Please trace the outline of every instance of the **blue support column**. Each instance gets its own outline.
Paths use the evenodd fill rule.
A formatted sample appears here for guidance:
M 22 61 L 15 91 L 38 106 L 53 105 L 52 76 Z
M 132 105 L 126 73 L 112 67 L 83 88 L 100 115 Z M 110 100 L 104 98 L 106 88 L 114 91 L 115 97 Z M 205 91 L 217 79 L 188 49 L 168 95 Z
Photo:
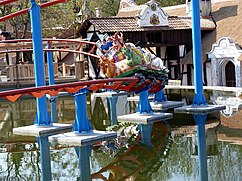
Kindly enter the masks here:
M 79 160 L 80 177 L 80 181 L 91 181 L 91 177 L 90 164 L 91 148 L 92 150 L 91 145 L 86 145 L 88 146 L 79 147 L 75 147 L 75 149 L 77 153 Z
M 87 116 L 86 103 L 86 94 L 88 90 L 89 89 L 86 88 L 82 89 L 77 93 L 74 95 L 75 99 L 76 115 L 75 122 L 74 120 L 73 131 L 76 133 L 80 133 L 78 134 L 90 132 L 92 131 L 92 127 L 89 120 Z
M 110 108 L 110 115 L 111 125 L 116 125 L 117 123 L 117 111 L 116 106 L 118 97 L 114 96 L 116 97 L 108 97 L 109 104 Z
M 194 115 L 194 117 L 197 127 L 197 133 L 198 151 L 199 169 L 200 180 L 203 181 L 207 181 L 208 179 L 207 163 L 207 159 L 206 142 L 206 132 L 205 127 L 206 119 L 207 115 Z
M 54 68 L 53 57 L 53 53 L 52 51 L 48 51 L 47 54 L 48 69 L 49 81 L 49 85 L 53 85 L 55 84 L 54 75 Z M 57 117 L 56 104 L 58 97 L 56 96 L 51 96 L 53 97 L 49 97 L 51 112 L 51 120 L 53 123 L 57 123 Z M 46 48 L 51 48 L 50 44 L 48 44 L 47 43 Z
M 141 142 L 147 146 L 151 147 L 152 146 L 153 146 L 151 142 L 151 133 L 153 124 L 139 124 L 139 128 L 141 136 Z
M 152 111 L 152 109 L 150 103 L 148 99 L 148 88 L 147 90 L 143 90 L 143 91 L 139 93 L 139 101 L 136 111 L 137 112 L 142 114 L 143 113 L 151 113 Z
M 41 169 L 42 173 L 41 175 L 42 181 L 48 181 L 52 180 L 51 170 L 51 166 L 50 151 L 50 146 L 48 140 L 48 136 L 44 136 L 46 137 L 37 137 L 37 140 L 39 145 L 40 153 Z
M 154 102 L 166 102 L 167 100 L 167 98 L 164 93 L 162 89 L 161 90 L 155 93 Z
M 35 81 L 36 87 L 41 86 L 45 86 L 46 84 L 45 80 L 44 61 L 43 55 L 42 38 L 42 31 L 40 15 L 40 6 L 36 4 L 35 0 L 31 0 L 30 16 L 31 20 L 32 40 L 33 45 L 34 61 Z M 35 124 L 40 125 L 46 125 L 44 126 L 52 125 L 52 123 L 48 115 L 48 113 L 46 96 L 45 94 L 42 98 L 38 98 L 36 99 L 37 103 L 37 116 L 35 122 Z
M 198 0 L 193 0 L 191 1 L 192 7 L 192 30 L 193 50 L 193 54 L 194 74 L 194 79 L 195 93 L 193 101 L 193 105 L 206 105 L 206 100 L 204 96 L 203 86 L 202 69 L 202 58 L 201 39 L 200 19 L 200 1 Z

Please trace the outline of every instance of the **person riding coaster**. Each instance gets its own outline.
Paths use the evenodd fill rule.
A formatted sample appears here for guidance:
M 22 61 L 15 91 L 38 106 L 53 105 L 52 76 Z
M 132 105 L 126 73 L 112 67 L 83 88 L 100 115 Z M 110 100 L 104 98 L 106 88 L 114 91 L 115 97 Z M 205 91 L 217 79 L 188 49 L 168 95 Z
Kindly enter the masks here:
M 163 65 L 163 61 L 158 57 L 157 57 L 144 49 L 139 48 L 141 47 L 137 47 L 132 43 L 124 43 L 123 47 L 121 47 L 119 51 L 112 47 L 104 54 L 102 54 L 99 63 L 100 66 L 103 74 L 108 78 L 112 78 L 117 77 L 117 78 L 134 76 L 136 74 L 138 74 L 145 77 L 145 78 L 152 77 L 156 79 L 160 80 L 166 85 L 168 81 L 168 72 L 167 68 Z

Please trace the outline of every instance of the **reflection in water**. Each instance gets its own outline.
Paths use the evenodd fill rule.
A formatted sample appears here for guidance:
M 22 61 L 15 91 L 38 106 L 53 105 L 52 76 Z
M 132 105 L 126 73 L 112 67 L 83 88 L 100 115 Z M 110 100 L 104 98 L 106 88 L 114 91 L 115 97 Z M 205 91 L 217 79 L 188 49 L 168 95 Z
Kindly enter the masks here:
M 80 176 L 78 179 L 78 180 L 83 181 L 90 181 L 91 179 L 90 163 L 90 159 L 92 148 L 91 150 L 91 145 L 86 145 L 88 146 L 84 146 L 80 147 L 80 146 L 75 147 L 76 153 L 77 153 L 79 162 Z
M 207 181 L 208 179 L 207 163 L 207 159 L 206 142 L 206 134 L 205 127 L 207 115 L 206 114 L 204 115 L 193 115 L 197 126 L 197 136 L 198 154 L 199 166 L 199 170 L 200 180 L 203 181 Z
M 175 114 L 173 121 L 169 121 L 170 127 L 162 123 L 154 124 L 152 128 L 150 140 L 154 147 L 147 146 L 141 142 L 143 137 L 138 133 L 138 127 L 133 125 L 119 127 L 121 133 L 118 141 L 107 142 L 101 146 L 93 148 L 90 158 L 90 169 L 92 178 L 101 178 L 98 180 L 104 180 L 108 178 L 115 180 L 115 179 L 152 180 L 166 181 L 185 180 L 192 181 L 199 180 L 198 153 L 198 145 L 196 141 L 196 126 L 193 119 L 182 115 L 178 118 Z M 35 99 L 23 99 L 15 103 L 5 102 L 1 102 L 1 106 L 0 123 L 1 127 L 0 136 L 0 180 L 41 180 L 41 170 L 39 146 L 34 137 L 28 137 L 16 136 L 12 134 L 13 127 L 33 124 L 36 110 L 36 104 Z M 222 126 L 218 119 L 211 118 L 208 114 L 208 119 L 205 127 L 207 138 L 207 162 L 208 180 L 215 181 L 241 180 L 241 166 L 242 140 L 241 113 L 237 111 L 234 116 L 229 118 L 221 116 Z M 74 149 L 58 145 L 51 145 L 51 167 L 52 180 L 77 180 L 80 176 L 79 160 Z M 106 129 L 110 124 L 109 115 L 104 111 L 105 107 L 101 99 L 93 106 L 89 97 L 87 97 L 88 116 L 91 121 L 93 126 L 98 129 Z M 73 123 L 75 116 L 75 109 L 73 96 L 64 98 L 59 98 L 57 103 L 58 123 Z M 90 111 L 92 106 L 96 110 L 100 108 L 98 113 Z M 133 106 L 127 110 L 134 110 Z M 231 145 L 228 141 L 235 143 Z M 148 142 L 143 139 L 144 143 Z
M 142 125 L 141 130 L 142 132 L 144 127 L 147 130 L 152 128 L 152 130 L 150 130 L 151 136 L 150 138 L 147 138 L 148 134 L 142 139 L 141 135 L 143 136 L 144 134 L 138 135 L 132 134 L 126 143 L 116 143 L 116 145 L 126 145 L 118 149 L 115 155 L 115 160 L 97 172 L 92 174 L 92 178 L 98 178 L 102 180 L 123 180 L 127 179 L 134 180 L 138 180 L 151 179 L 154 174 L 162 167 L 163 162 L 163 158 L 167 155 L 168 145 L 167 145 L 169 133 L 168 128 L 163 122 L 158 122 L 153 124 L 153 128 L 151 124 L 146 127 Z M 148 145 L 144 144 L 148 143 Z
M 39 136 L 41 137 L 37 137 L 38 144 L 39 144 L 40 153 L 41 169 L 41 180 L 44 181 L 50 181 L 52 180 L 51 171 L 50 154 L 50 145 L 48 140 L 48 136 Z

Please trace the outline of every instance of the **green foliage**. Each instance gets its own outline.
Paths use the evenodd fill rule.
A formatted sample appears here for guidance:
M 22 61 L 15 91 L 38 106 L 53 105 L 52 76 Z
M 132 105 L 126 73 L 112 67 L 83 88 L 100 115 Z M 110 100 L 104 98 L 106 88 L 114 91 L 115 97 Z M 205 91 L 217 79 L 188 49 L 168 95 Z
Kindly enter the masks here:
M 104 17 L 115 16 L 118 12 L 120 0 L 101 0 L 103 1 L 98 0 L 94 0 L 90 2 L 90 8 L 91 6 L 92 10 L 95 10 L 95 8 L 100 8 L 102 12 L 102 16 Z
M 70 0 L 70 1 L 41 9 L 41 17 L 43 33 L 43 37 L 50 37 L 57 36 L 68 30 L 73 32 L 73 36 L 75 34 L 77 27 L 84 19 L 94 15 L 89 11 L 95 12 L 95 8 L 100 8 L 102 12 L 102 16 L 105 17 L 115 16 L 118 12 L 120 0 L 91 0 L 93 1 L 85 0 Z M 0 29 L 5 30 L 8 23 L 13 27 L 13 33 L 16 38 L 25 38 L 27 34 L 30 29 L 28 29 L 30 21 L 30 17 L 28 13 L 20 16 L 10 19 L 0 24 Z M 10 14 L 30 7 L 30 0 L 22 0 L 21 2 L 17 2 L 8 4 L 0 7 L 0 17 Z M 160 4 L 160 6 L 166 6 L 179 4 L 184 3 L 185 0 L 157 0 Z M 136 0 L 136 4 L 143 4 L 149 1 L 147 0 Z M 77 17 L 77 15 L 81 10 L 82 16 Z M 38 0 L 35 2 L 39 2 Z
M 30 19 L 29 14 L 25 14 L 17 17 L 12 18 L 2 23 L 1 23 L 0 27 L 2 30 L 6 30 L 7 23 L 8 24 L 10 24 L 13 28 L 14 36 L 17 38 L 23 38 L 26 36 L 28 25 L 30 21 Z M 21 2 L 8 4 L 0 7 L 0 16 L 4 16 L 9 14 L 14 13 L 27 8 L 29 7 L 29 0 L 22 0 Z
M 118 12 L 120 0 L 101 0 L 103 1 L 98 0 L 94 0 L 89 3 L 93 11 L 97 8 L 97 7 L 101 9 L 104 17 L 115 16 Z M 157 1 L 160 5 L 161 6 L 168 6 L 181 4 L 185 3 L 185 0 L 157 0 Z M 139 5 L 144 4 L 150 0 L 136 0 L 135 2 Z

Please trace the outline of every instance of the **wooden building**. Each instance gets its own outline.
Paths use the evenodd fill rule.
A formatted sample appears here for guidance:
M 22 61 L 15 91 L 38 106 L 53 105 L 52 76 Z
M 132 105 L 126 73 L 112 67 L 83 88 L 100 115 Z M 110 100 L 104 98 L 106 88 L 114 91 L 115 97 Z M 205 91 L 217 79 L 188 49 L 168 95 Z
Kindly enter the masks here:
M 224 86 L 241 87 L 242 85 L 241 79 L 242 75 L 242 68 L 241 64 L 242 58 L 242 31 L 241 27 L 242 11 L 242 0 L 211 0 L 211 15 L 213 19 L 216 24 L 216 29 L 213 31 L 205 34 L 202 39 L 202 56 L 203 66 L 204 80 L 204 84 L 210 86 Z M 185 57 L 181 61 L 181 65 L 193 65 L 192 56 L 192 51 L 189 51 Z M 180 6 L 177 10 L 170 11 L 171 14 L 175 14 L 179 16 L 183 16 L 186 15 L 186 9 L 189 9 L 184 6 Z
M 85 21 L 80 28 L 79 34 L 84 38 L 86 38 L 91 41 L 96 41 L 102 38 L 105 33 L 112 35 L 116 32 L 122 32 L 125 40 L 132 42 L 137 45 L 148 50 L 164 60 L 166 65 L 170 71 L 169 76 L 170 79 L 180 79 L 184 85 L 192 85 L 192 64 L 185 65 L 180 63 L 185 56 L 192 48 L 192 42 L 191 17 L 186 15 L 181 16 L 176 14 L 176 11 L 179 11 L 184 8 L 186 14 L 186 8 L 190 4 L 177 6 L 163 8 L 159 7 L 156 1 L 152 0 L 145 4 L 141 5 L 136 5 L 133 0 L 129 3 L 122 0 L 118 14 L 114 17 L 104 18 L 91 18 Z M 201 6 L 205 9 L 201 21 L 201 26 L 202 36 L 212 31 L 217 27 L 210 15 L 210 13 L 207 9 L 212 8 L 209 6 Z M 201 1 L 201 3 L 208 2 L 206 1 Z

